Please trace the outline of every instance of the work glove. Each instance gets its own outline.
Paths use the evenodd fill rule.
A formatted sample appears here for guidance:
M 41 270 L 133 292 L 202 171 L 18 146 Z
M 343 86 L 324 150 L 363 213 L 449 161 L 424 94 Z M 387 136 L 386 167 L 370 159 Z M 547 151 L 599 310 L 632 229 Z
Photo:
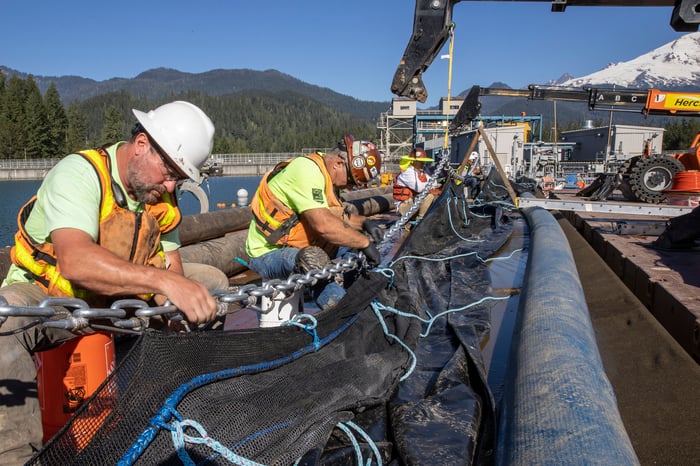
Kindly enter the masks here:
M 379 252 L 374 243 L 370 242 L 368 246 L 360 251 L 365 255 L 368 266 L 372 268 L 376 267 L 381 261 L 381 257 Z
M 367 219 L 363 221 L 362 226 L 363 231 L 367 233 L 374 242 L 378 244 L 383 241 L 384 234 L 384 230 L 380 226 L 380 222 Z

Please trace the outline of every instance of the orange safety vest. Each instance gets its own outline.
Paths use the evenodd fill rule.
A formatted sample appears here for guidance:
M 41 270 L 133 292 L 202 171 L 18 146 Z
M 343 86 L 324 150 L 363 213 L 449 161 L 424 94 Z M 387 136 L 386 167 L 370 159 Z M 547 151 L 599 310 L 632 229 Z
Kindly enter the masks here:
M 97 244 L 109 250 L 121 258 L 137 264 L 148 265 L 165 268 L 165 256 L 160 243 L 161 234 L 168 233 L 178 226 L 182 218 L 174 197 L 167 192 L 161 197 L 161 201 L 153 205 L 147 204 L 144 212 L 133 212 L 127 209 L 125 200 L 120 204 L 115 198 L 115 189 L 123 196 L 120 188 L 112 178 L 111 174 L 109 154 L 102 148 L 77 152 L 93 166 L 100 180 L 101 196 L 99 208 L 99 233 Z M 92 295 L 86 290 L 76 288 L 61 275 L 60 268 L 52 243 L 37 243 L 30 237 L 25 228 L 25 224 L 37 199 L 35 194 L 20 210 L 18 216 L 18 231 L 15 236 L 15 245 L 11 251 L 11 259 L 14 264 L 27 270 L 36 283 L 50 296 L 65 296 L 85 299 Z
M 401 185 L 400 186 L 397 182 L 394 178 L 393 187 L 393 196 L 394 200 L 403 202 L 413 197 L 416 193 L 408 187 Z
M 403 202 L 417 195 L 417 192 L 405 186 L 398 184 L 398 176 L 394 178 L 393 187 L 393 196 L 394 200 Z M 428 178 L 426 173 L 422 172 L 417 172 L 418 179 L 422 182 L 427 182 Z
M 306 223 L 299 215 L 283 203 L 269 188 L 269 181 L 295 159 L 290 159 L 278 164 L 264 175 L 256 193 L 251 209 L 257 227 L 266 237 L 269 244 L 302 248 L 312 245 L 319 245 L 320 237 Z M 322 156 L 316 153 L 303 156 L 312 160 L 323 174 L 325 183 L 325 194 L 330 210 L 336 216 L 341 217 L 343 213 L 343 206 L 335 192 L 331 177 L 327 170 Z

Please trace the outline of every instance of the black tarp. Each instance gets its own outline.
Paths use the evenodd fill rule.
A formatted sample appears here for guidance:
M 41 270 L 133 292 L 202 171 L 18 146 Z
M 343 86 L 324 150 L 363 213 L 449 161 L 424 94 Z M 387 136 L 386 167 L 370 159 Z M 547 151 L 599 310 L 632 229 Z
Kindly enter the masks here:
M 493 397 L 488 389 L 480 345 L 489 332 L 490 302 L 474 304 L 490 292 L 489 275 L 483 261 L 498 250 L 511 232 L 510 214 L 504 214 L 503 194 L 490 194 L 489 203 L 466 205 L 462 187 L 449 180 L 429 214 L 411 231 L 388 269 L 362 274 L 336 308 L 318 315 L 316 331 L 291 327 L 170 334 L 146 331 L 99 391 L 30 464 L 176 464 L 180 463 L 171 432 L 181 420 L 197 421 L 209 438 L 202 444 L 187 444 L 186 452 L 195 464 L 231 464 L 212 447 L 220 445 L 244 459 L 266 464 L 356 464 L 358 453 L 351 439 L 337 426 L 352 422 L 369 435 L 371 442 L 357 435 L 357 447 L 367 459 L 375 448 L 387 464 L 490 464 L 494 458 L 495 412 Z M 91 442 L 84 435 L 76 437 L 75 432 L 90 432 Z M 199 437 L 191 427 L 184 433 Z

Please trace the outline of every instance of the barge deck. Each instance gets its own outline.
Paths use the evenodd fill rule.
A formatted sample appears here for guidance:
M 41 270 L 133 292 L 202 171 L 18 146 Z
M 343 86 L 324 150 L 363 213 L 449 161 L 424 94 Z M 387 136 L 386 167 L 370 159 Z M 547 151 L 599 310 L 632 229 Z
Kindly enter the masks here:
M 698 250 L 659 251 L 649 247 L 660 230 L 648 227 L 650 223 L 662 224 L 669 218 L 579 211 L 552 211 L 570 245 L 582 285 L 605 371 L 614 389 L 622 419 L 641 464 L 695 464 L 700 458 L 700 445 L 697 441 L 697 433 L 700 429 L 700 410 L 693 401 L 700 391 L 700 318 L 700 275 L 698 271 Z M 4 275 L 9 248 L 1 248 L 0 253 L 0 273 Z M 244 271 L 232 278 L 245 282 L 255 278 Z M 638 233 L 625 234 L 619 226 L 624 223 L 627 231 Z M 644 225 L 644 228 L 630 229 L 630 225 Z
M 700 429 L 700 409 L 695 401 L 700 389 L 700 348 L 698 340 L 698 318 L 700 310 L 700 275 L 698 271 L 700 252 L 692 250 L 660 251 L 649 247 L 657 236 L 637 234 L 620 234 L 614 223 L 622 221 L 629 223 L 655 221 L 664 223 L 665 217 L 615 216 L 614 220 L 604 213 L 580 212 L 553 212 L 569 241 L 585 295 L 603 364 L 617 397 L 620 414 L 641 464 L 688 465 L 700 461 L 700 445 L 697 441 L 697 433 Z

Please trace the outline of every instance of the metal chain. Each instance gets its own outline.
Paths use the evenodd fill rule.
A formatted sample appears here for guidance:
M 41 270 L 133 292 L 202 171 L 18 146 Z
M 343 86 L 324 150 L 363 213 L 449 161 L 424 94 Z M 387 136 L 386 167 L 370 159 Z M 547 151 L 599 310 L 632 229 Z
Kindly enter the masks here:
M 185 316 L 176 306 L 167 301 L 163 306 L 151 306 L 143 300 L 135 299 L 126 299 L 115 301 L 110 308 L 92 308 L 83 300 L 77 298 L 51 297 L 44 299 L 36 306 L 10 306 L 5 298 L 0 295 L 0 329 L 9 317 L 34 317 L 36 321 L 17 330 L 25 330 L 37 325 L 68 330 L 75 333 L 82 333 L 89 328 L 116 333 L 139 333 L 149 327 L 150 318 L 163 316 L 169 320 L 185 321 Z M 321 269 L 313 269 L 303 274 L 294 274 L 286 279 L 273 279 L 265 282 L 261 285 L 252 284 L 240 286 L 235 290 L 215 290 L 210 293 L 221 304 L 217 313 L 219 317 L 239 309 L 231 309 L 231 304 L 238 304 L 242 307 L 251 307 L 262 313 L 266 312 L 257 306 L 258 301 L 262 296 L 277 299 L 282 295 L 287 298 L 297 291 L 308 285 L 313 285 L 319 280 L 330 280 L 342 274 L 366 266 L 366 261 L 363 253 L 349 255 L 345 258 L 332 261 Z
M 185 316 L 176 306 L 167 301 L 163 306 L 151 306 L 143 300 L 133 299 L 126 299 L 115 301 L 110 308 L 92 308 L 83 300 L 76 298 L 62 298 L 50 297 L 42 301 L 36 306 L 10 306 L 4 297 L 0 296 L 0 329 L 9 317 L 35 317 L 35 321 L 16 331 L 25 330 L 37 325 L 45 327 L 65 329 L 78 334 L 89 328 L 118 333 L 139 333 L 149 327 L 150 318 L 162 316 L 170 320 L 185 321 Z M 231 304 L 252 308 L 261 313 L 269 312 L 261 309 L 257 304 L 260 298 L 265 297 L 279 299 L 289 298 L 293 293 L 308 285 L 313 285 L 319 280 L 330 280 L 345 273 L 368 265 L 362 252 L 355 254 L 350 254 L 347 258 L 333 261 L 320 269 L 313 269 L 304 274 L 294 274 L 285 279 L 271 279 L 261 285 L 251 284 L 238 287 L 236 291 L 230 290 L 216 290 L 211 292 L 213 297 L 219 302 L 217 317 L 236 311 L 229 308 Z M 449 149 L 443 153 L 434 173 L 430 177 L 425 188 L 415 199 L 408 211 L 384 233 L 382 244 L 387 243 L 405 226 L 428 194 L 438 183 L 438 174 L 444 171 L 450 173 L 454 169 L 445 167 L 449 161 Z

